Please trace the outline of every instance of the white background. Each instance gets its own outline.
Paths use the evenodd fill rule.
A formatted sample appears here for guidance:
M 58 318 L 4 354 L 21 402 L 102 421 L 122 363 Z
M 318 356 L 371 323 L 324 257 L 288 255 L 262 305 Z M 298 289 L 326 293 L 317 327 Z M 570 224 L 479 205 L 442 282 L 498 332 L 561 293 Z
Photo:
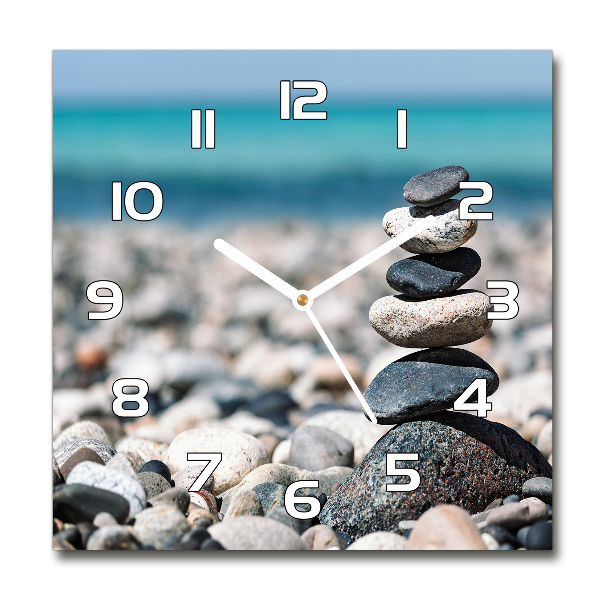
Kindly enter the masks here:
M 599 445 L 597 371 L 592 361 L 598 356 L 595 293 L 597 286 L 596 227 L 598 141 L 596 19 L 590 12 L 591 2 L 552 3 L 547 1 L 459 2 L 287 2 L 172 2 L 105 0 L 101 2 L 28 2 L 3 5 L 1 42 L 1 264 L 1 444 L 0 532 L 3 549 L 3 587 L 13 594 L 67 595 L 83 599 L 130 594 L 158 597 L 174 594 L 202 597 L 274 598 L 284 596 L 330 597 L 346 595 L 429 596 L 440 592 L 446 598 L 530 598 L 584 591 L 597 570 L 599 478 L 595 471 Z M 106 49 L 553 49 L 555 69 L 554 199 L 555 279 L 555 480 L 555 551 L 551 554 L 515 553 L 352 555 L 341 553 L 294 554 L 164 553 L 115 554 L 51 552 L 51 511 L 48 455 L 51 443 L 51 246 L 52 200 L 51 126 L 52 120 L 51 69 L 53 49 Z

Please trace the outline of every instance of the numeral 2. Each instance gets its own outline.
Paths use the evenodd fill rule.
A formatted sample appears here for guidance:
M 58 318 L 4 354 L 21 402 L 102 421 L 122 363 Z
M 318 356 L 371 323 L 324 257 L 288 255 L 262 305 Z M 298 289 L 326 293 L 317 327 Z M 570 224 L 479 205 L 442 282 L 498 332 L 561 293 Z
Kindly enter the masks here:
M 323 82 L 314 80 L 308 81 L 293 81 L 292 84 L 293 89 L 314 89 L 317 93 L 313 96 L 300 96 L 295 99 L 293 103 L 293 120 L 327 120 L 327 111 L 310 111 L 304 112 L 303 107 L 307 104 L 320 104 L 324 102 L 327 96 L 327 90 L 326 86 Z M 289 80 L 282 80 L 280 83 L 280 120 L 290 120 L 291 89 Z
M 459 219 L 464 220 L 493 220 L 493 212 L 469 212 L 470 205 L 481 205 L 489 203 L 492 199 L 493 195 L 493 191 L 492 187 L 488 182 L 482 181 L 476 182 L 474 181 L 460 182 L 460 189 L 478 189 L 482 191 L 482 196 L 471 196 L 461 199 L 459 207 Z

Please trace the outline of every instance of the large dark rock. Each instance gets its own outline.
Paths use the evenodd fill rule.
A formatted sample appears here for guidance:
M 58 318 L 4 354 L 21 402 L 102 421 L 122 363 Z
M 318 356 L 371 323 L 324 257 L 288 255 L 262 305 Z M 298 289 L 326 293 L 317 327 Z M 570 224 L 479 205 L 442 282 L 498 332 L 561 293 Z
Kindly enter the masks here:
M 469 181 L 469 174 L 463 167 L 457 166 L 447 166 L 413 176 L 403 188 L 404 197 L 406 201 L 412 204 L 425 207 L 437 205 L 452 197 L 452 196 L 460 191 L 460 182 Z
M 552 468 L 537 449 L 508 427 L 467 414 L 448 412 L 441 412 L 433 416 L 399 425 L 391 430 L 379 440 L 352 474 L 329 499 L 319 516 L 321 523 L 348 534 L 353 540 L 375 531 L 389 531 L 400 533 L 399 522 L 403 520 L 415 520 L 428 509 L 439 504 L 451 504 L 459 506 L 473 514 L 483 511 L 494 499 L 520 492 L 525 481 L 537 476 L 552 477 Z M 408 483 L 408 476 L 386 476 L 386 453 L 418 453 L 419 461 L 397 461 L 397 467 L 416 469 L 420 477 L 419 487 L 411 492 L 386 492 L 386 483 Z
M 436 297 L 453 292 L 474 277 L 480 269 L 481 260 L 477 252 L 469 248 L 461 247 L 449 252 L 438 254 L 421 254 L 401 260 L 393 264 L 388 270 L 386 276 L 387 283 L 395 290 L 413 298 L 423 299 Z
M 486 379 L 486 396 L 491 396 L 499 387 L 499 378 L 493 368 L 481 358 L 471 352 L 461 349 L 446 347 L 429 349 L 413 353 L 391 363 L 379 372 L 366 389 L 364 396 L 380 424 L 393 424 L 448 408 L 452 408 L 455 400 L 478 378 Z
M 129 513 L 129 503 L 124 497 L 111 491 L 80 484 L 64 484 L 55 487 L 53 495 L 53 516 L 65 522 L 76 523 L 83 521 L 91 522 L 98 513 L 105 512 L 110 514 L 120 523 L 125 523 Z

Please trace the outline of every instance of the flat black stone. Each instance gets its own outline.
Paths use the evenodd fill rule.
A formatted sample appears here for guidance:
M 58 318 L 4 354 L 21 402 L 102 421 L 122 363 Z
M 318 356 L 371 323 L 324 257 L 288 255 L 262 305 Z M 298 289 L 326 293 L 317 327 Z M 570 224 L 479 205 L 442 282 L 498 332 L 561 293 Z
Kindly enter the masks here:
M 380 424 L 391 424 L 400 423 L 417 417 L 453 407 L 454 401 L 478 378 L 486 379 L 486 393 L 489 398 L 499 386 L 499 377 L 492 367 L 478 356 L 466 350 L 448 347 L 418 351 L 406 356 L 386 366 L 373 380 L 366 389 L 364 396 Z
M 457 166 L 448 166 L 416 175 L 410 179 L 404 187 L 403 191 L 405 200 L 412 204 L 425 207 L 433 206 L 441 203 L 449 199 L 460 191 L 460 183 L 469 180 L 469 174 L 463 167 Z
M 421 299 L 437 297 L 453 292 L 464 284 L 477 274 L 481 265 L 481 260 L 477 252 L 469 248 L 461 247 L 449 252 L 438 254 L 419 254 L 394 263 L 387 271 L 386 279 L 391 288 L 410 297 Z
M 520 492 L 525 481 L 537 476 L 552 477 L 552 468 L 540 452 L 511 429 L 503 425 L 465 413 L 441 412 L 434 415 L 399 425 L 381 437 L 346 481 L 331 495 L 319 516 L 320 521 L 335 530 L 345 532 L 354 540 L 375 531 L 401 532 L 400 521 L 418 519 L 427 509 L 440 504 L 453 504 L 463 508 L 472 514 L 482 512 L 494 499 Z M 396 461 L 397 468 L 414 469 L 419 473 L 420 481 L 418 488 L 409 492 L 386 490 L 387 484 L 408 483 L 407 476 L 387 476 L 387 453 L 418 453 L 418 461 Z
M 125 522 L 129 513 L 129 502 L 123 497 L 111 491 L 80 484 L 62 484 L 54 488 L 53 499 L 53 512 L 55 517 L 65 522 L 76 523 L 83 521 L 92 522 L 96 515 L 101 512 L 109 512 L 121 525 Z

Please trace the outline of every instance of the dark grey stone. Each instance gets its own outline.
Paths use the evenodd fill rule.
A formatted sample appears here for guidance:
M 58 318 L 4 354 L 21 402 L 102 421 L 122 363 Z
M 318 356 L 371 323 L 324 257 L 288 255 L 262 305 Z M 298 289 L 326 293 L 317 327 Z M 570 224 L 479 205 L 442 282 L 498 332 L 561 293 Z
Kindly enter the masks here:
M 297 404 L 287 392 L 279 390 L 271 390 L 260 395 L 247 405 L 245 409 L 257 416 L 268 419 L 280 426 L 284 426 L 288 424 L 287 413 L 290 409 L 297 408 Z
M 62 465 L 60 471 L 65 481 L 66 481 L 72 469 L 80 463 L 87 461 L 94 462 L 104 466 L 105 462 L 96 452 L 87 447 L 82 447 L 73 453 Z
M 418 519 L 427 509 L 440 504 L 453 504 L 463 508 L 472 514 L 482 512 L 492 500 L 520 491 L 524 482 L 534 476 L 551 476 L 552 468 L 538 450 L 508 427 L 466 413 L 440 412 L 424 420 L 420 419 L 399 425 L 388 432 L 379 440 L 352 474 L 331 496 L 319 516 L 320 522 L 329 525 L 332 529 L 345 532 L 354 539 L 375 531 L 389 531 L 399 533 L 398 523 L 403 520 Z M 387 453 L 417 453 L 419 461 L 397 461 L 397 468 L 416 469 L 420 477 L 419 487 L 412 492 L 386 491 L 386 484 L 409 482 L 407 476 L 386 476 L 386 457 Z
M 162 476 L 155 472 L 145 471 L 137 474 L 143 486 L 146 493 L 146 499 L 152 498 L 168 490 L 172 489 L 170 483 Z
M 525 537 L 525 547 L 529 550 L 552 550 L 552 522 L 536 522 L 528 530 Z
M 413 353 L 393 362 L 380 371 L 366 389 L 364 396 L 380 424 L 389 424 L 400 423 L 413 418 L 453 407 L 454 401 L 478 378 L 486 379 L 486 391 L 488 398 L 495 392 L 499 384 L 498 376 L 492 367 L 478 356 L 466 350 L 448 347 L 423 350 Z
M 170 482 L 172 478 L 170 470 L 168 466 L 163 462 L 159 460 L 152 460 L 147 462 L 139 468 L 138 474 L 145 472 L 152 472 L 156 473 L 160 475 L 169 482 Z
M 524 497 L 536 497 L 548 504 L 552 504 L 552 479 L 544 477 L 537 477 L 529 480 L 524 483 L 522 492 Z
M 216 540 L 212 539 L 207 539 L 209 540 L 204 541 L 200 549 L 204 551 L 211 551 L 218 550 L 216 551 L 227 550 L 221 543 Z
M 481 260 L 477 252 L 469 248 L 461 247 L 449 252 L 438 254 L 421 254 L 401 260 L 393 264 L 388 270 L 386 276 L 387 283 L 395 290 L 413 298 L 424 299 L 436 297 L 453 292 L 471 279 L 480 270 Z
M 186 516 L 190 502 L 190 495 L 186 490 L 179 488 L 171 488 L 151 498 L 148 502 L 151 506 L 157 506 L 163 504 L 175 506 Z
M 89 550 L 141 550 L 139 541 L 128 527 L 120 525 L 110 525 L 98 529 L 92 534 L 87 542 L 86 549 Z
M 517 494 L 513 494 L 509 496 L 505 498 L 504 497 L 502 504 L 507 504 L 517 502 L 519 502 L 521 498 Z
M 439 204 L 450 198 L 460 191 L 460 182 L 469 181 L 469 174 L 463 167 L 457 166 L 446 166 L 448 167 L 439 168 L 413 176 L 406 184 L 403 189 L 404 197 L 407 202 L 415 205 L 427 207 Z
M 313 426 L 301 426 L 296 429 L 292 436 L 288 464 L 311 471 L 318 471 L 334 466 L 341 466 L 354 467 L 354 446 L 349 440 L 341 435 L 323 427 Z
M 77 523 L 83 521 L 93 521 L 95 516 L 103 511 L 110 514 L 120 523 L 125 523 L 129 513 L 129 503 L 124 497 L 111 491 L 80 484 L 62 484 L 54 488 L 53 498 L 54 516 L 64 522 Z
M 278 506 L 283 507 L 286 488 L 282 485 L 270 482 L 268 482 L 259 484 L 252 489 L 258 495 L 264 514 L 267 514 L 272 509 Z
M 518 544 L 516 537 L 507 529 L 499 525 L 495 524 L 489 524 L 478 530 L 481 533 L 488 533 L 501 545 L 505 543 L 511 544 L 515 548 Z
M 504 544 L 499 545 L 498 550 L 513 550 L 517 549 L 512 545 L 508 543 L 504 543 Z
M 106 464 L 116 453 L 115 449 L 107 443 L 97 439 L 87 438 L 69 438 L 62 443 L 54 452 L 54 456 L 60 469 L 68 459 L 76 452 L 82 448 L 88 448 L 95 452 Z
M 284 507 L 274 507 L 265 517 L 269 518 L 284 524 L 293 529 L 300 536 L 313 525 L 313 519 L 300 519 L 290 516 Z M 298 510 L 300 510 L 300 506 L 295 505 Z
M 532 526 L 529 525 L 522 527 L 517 531 L 516 537 L 517 541 L 518 542 L 517 547 L 526 547 L 526 541 L 527 533 L 531 527 Z
M 199 550 L 204 542 L 211 539 L 211 537 L 206 528 L 202 527 L 196 527 L 182 536 L 179 541 L 177 549 L 182 550 Z

